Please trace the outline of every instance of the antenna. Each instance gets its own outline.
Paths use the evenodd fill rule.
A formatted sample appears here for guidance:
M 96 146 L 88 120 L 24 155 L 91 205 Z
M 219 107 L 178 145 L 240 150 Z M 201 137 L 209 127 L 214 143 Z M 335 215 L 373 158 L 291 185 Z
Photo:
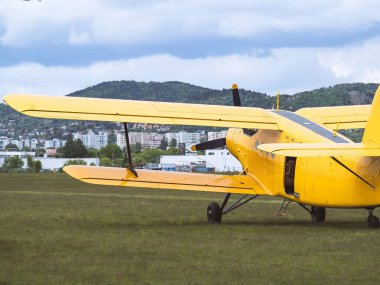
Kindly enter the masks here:
M 280 93 L 281 92 L 277 91 L 276 98 L 276 102 L 277 106 L 276 110 L 279 111 L 280 105 Z

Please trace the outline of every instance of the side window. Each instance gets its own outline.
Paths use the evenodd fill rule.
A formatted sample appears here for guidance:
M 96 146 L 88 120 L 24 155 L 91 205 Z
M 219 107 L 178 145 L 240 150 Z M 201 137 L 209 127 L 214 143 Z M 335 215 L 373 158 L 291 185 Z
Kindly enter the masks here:
M 249 136 L 253 136 L 257 131 L 257 129 L 243 129 L 243 133 Z

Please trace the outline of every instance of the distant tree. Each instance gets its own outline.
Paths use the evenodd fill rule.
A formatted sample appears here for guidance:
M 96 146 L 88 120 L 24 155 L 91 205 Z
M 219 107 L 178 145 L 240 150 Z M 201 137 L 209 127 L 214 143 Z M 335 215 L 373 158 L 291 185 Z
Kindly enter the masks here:
M 88 151 L 87 156 L 91 158 L 98 157 L 99 157 L 99 150 L 95 148 L 89 148 Z
M 178 155 L 179 153 L 179 149 L 175 147 L 171 147 L 167 149 L 163 155 Z
M 21 151 L 30 151 L 30 147 L 25 146 L 23 147 L 22 147 Z
M 87 165 L 86 161 L 85 161 L 81 159 L 69 159 L 71 160 L 67 160 L 64 164 L 64 166 L 73 165 Z
M 33 165 L 34 171 L 38 173 L 39 172 L 42 170 L 42 164 L 40 160 L 35 160 L 33 163 Z
M 161 150 L 166 150 L 168 146 L 168 143 L 166 138 L 165 138 L 161 140 L 160 147 Z
M 82 141 L 78 139 L 74 140 L 73 139 L 72 135 L 71 134 L 68 138 L 66 143 L 64 147 L 62 147 L 62 153 L 63 157 L 68 158 L 82 158 L 87 156 L 87 150 L 85 146 L 83 145 Z
M 14 144 L 10 143 L 6 145 L 4 149 L 7 151 L 15 151 L 19 150 L 19 149 L 16 144 Z
M 162 150 L 157 148 L 153 148 L 151 149 L 146 149 L 140 153 L 133 156 L 133 164 L 137 166 L 145 165 L 147 163 L 152 162 L 156 162 L 160 156 L 161 155 L 162 155 L 166 152 Z
M 102 166 L 111 167 L 113 164 L 112 160 L 107 157 L 102 157 L 100 160 L 100 166 Z
M 141 143 L 136 142 L 138 143 L 134 144 L 131 144 L 131 152 L 134 153 L 140 153 L 142 151 L 142 147 Z M 125 147 L 123 151 L 126 152 L 126 148 Z
M 177 141 L 174 137 L 170 142 L 169 147 L 176 147 L 177 145 Z
M 18 169 L 23 168 L 21 167 L 25 164 L 19 156 L 12 156 L 10 157 L 6 157 L 3 164 L 2 169 L 6 171 Z
M 27 155 L 27 169 L 30 171 L 32 171 L 34 167 L 34 163 L 33 159 L 31 155 Z
M 115 159 L 121 158 L 123 157 L 123 153 L 119 146 L 118 146 L 115 144 L 108 144 L 108 145 L 102 148 L 99 153 L 101 158 L 106 157 L 113 161 L 115 161 Z

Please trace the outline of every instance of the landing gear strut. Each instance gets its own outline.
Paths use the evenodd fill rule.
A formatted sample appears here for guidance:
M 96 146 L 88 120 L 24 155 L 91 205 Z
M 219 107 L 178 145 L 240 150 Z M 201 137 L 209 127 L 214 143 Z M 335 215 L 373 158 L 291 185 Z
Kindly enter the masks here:
M 310 213 L 312 223 L 316 224 L 317 223 L 321 223 L 325 221 L 326 215 L 326 208 L 323 207 L 311 206 L 310 209 L 305 205 L 300 203 L 298 203 L 300 206 L 308 212 Z
M 370 209 L 368 209 L 368 216 L 367 221 L 369 229 L 370 228 L 379 228 L 380 225 L 379 220 L 377 217 L 378 216 L 373 215 L 373 211 L 374 209 L 372 208 Z
M 260 195 L 256 195 L 249 197 L 249 195 L 244 195 L 226 209 L 224 209 L 226 206 L 231 195 L 231 193 L 227 193 L 222 204 L 222 206 L 220 206 L 215 202 L 213 202 L 208 205 L 207 212 L 207 218 L 209 223 L 221 223 L 222 215 L 224 215 L 234 210 L 255 198 L 259 196 Z

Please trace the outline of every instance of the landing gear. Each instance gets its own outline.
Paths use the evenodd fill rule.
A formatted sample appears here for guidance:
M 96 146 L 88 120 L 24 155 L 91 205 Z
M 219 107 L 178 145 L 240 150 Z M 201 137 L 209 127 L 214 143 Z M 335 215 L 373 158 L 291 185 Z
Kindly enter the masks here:
M 312 206 L 310 211 L 312 223 L 320 223 L 325 221 L 326 213 L 326 209 L 324 207 L 320 207 Z
M 253 199 L 257 198 L 260 195 L 254 195 L 250 197 L 249 196 L 248 194 L 243 196 L 231 205 L 225 209 L 231 195 L 231 193 L 227 193 L 222 204 L 222 206 L 220 206 L 215 202 L 213 202 L 208 205 L 207 212 L 207 218 L 209 223 L 213 224 L 217 223 L 221 223 L 222 215 L 224 215 L 236 209 L 245 204 Z
M 371 228 L 379 228 L 380 224 L 379 220 L 376 215 L 375 217 L 373 214 L 373 210 L 375 209 L 368 209 L 368 214 L 369 214 L 367 219 L 368 227 Z
M 209 204 L 207 210 L 207 216 L 208 222 L 213 224 L 216 223 L 221 223 L 221 219 L 222 213 L 220 206 L 215 202 L 213 202 Z
M 310 208 L 303 204 L 299 203 L 298 203 L 300 206 L 308 212 L 309 212 L 311 216 L 311 220 L 313 224 L 320 223 L 324 222 L 326 217 L 326 208 L 322 207 L 312 206 Z

